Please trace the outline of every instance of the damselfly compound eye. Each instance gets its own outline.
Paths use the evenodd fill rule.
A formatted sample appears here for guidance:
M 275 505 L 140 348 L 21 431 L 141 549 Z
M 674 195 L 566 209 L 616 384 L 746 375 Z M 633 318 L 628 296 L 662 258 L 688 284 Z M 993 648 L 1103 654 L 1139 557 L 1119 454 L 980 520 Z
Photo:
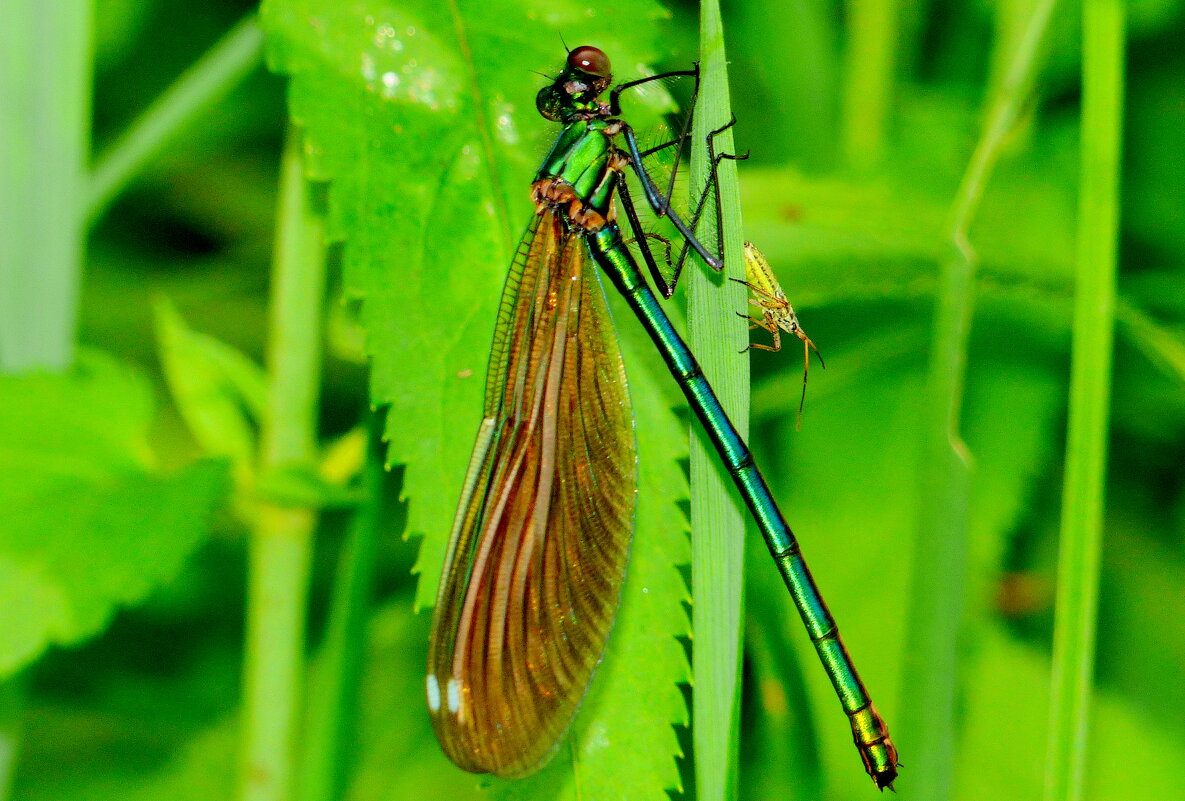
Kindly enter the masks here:
M 593 46 L 586 45 L 578 47 L 570 52 L 568 58 L 568 64 L 569 68 L 577 70 L 599 77 L 611 78 L 611 66 L 608 58 L 604 52 Z

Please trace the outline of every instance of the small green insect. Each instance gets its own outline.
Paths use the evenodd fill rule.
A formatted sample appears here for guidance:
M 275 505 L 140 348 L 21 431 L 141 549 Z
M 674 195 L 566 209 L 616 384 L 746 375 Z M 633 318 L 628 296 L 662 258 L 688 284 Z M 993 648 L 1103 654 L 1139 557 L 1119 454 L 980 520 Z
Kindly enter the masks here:
M 752 348 L 775 352 L 781 349 L 780 331 L 792 333 L 802 341 L 804 346 L 804 367 L 802 391 L 798 413 L 798 424 L 800 428 L 809 371 L 809 353 L 813 350 L 825 370 L 825 363 L 818 349 L 802 328 L 793 307 L 787 298 L 763 253 L 752 242 L 744 242 L 746 280 L 732 279 L 750 289 L 754 295 L 748 302 L 762 311 L 760 319 L 738 312 L 738 316 L 751 321 L 750 329 L 761 328 L 771 333 L 773 346 L 753 342 L 742 353 Z

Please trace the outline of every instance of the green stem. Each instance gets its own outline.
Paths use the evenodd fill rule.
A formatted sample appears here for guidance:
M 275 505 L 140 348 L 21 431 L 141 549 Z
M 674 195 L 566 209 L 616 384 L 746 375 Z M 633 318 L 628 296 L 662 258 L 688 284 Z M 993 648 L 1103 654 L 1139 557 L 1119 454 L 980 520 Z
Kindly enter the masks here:
M 1083 12 L 1083 98 L 1075 309 L 1074 315 L 1067 447 L 1061 527 L 1053 657 L 1051 719 L 1045 794 L 1046 801 L 1079 801 L 1084 795 L 1085 759 L 1094 657 L 1099 569 L 1102 541 L 1113 336 L 1116 305 L 1115 286 L 1122 137 L 1125 25 L 1123 0 L 1086 0 Z
M 261 59 L 263 38 L 254 14 L 250 14 L 237 24 L 143 113 L 130 128 L 105 150 L 97 162 L 90 179 L 86 202 L 87 217 L 93 221 L 102 215 L 110 203 L 137 173 L 205 110 L 214 105 L 254 69 Z
M 89 0 L 64 0 L 52 4 L 5 3 L 0 28 L 0 374 L 33 369 L 65 370 L 72 364 L 85 242 L 81 201 L 90 142 L 92 86 L 92 14 Z M 24 674 L 0 678 L 0 801 L 8 800 L 19 760 L 27 688 Z
M 1128 335 L 1129 340 L 1141 350 L 1149 360 L 1168 376 L 1179 381 L 1185 382 L 1185 342 L 1180 335 L 1162 325 L 1129 299 L 1119 298 L 1117 302 L 1116 314 L 1117 322 L 1122 324 Z
M 901 12 L 897 0 L 848 0 L 849 35 L 845 52 L 843 107 L 843 155 L 848 165 L 860 171 L 880 164 L 884 154 L 896 65 L 896 49 Z
M 82 197 L 90 140 L 92 90 L 91 3 L 86 0 L 62 0 L 50 3 L 5 2 L 0 23 L 0 373 L 38 368 L 63 371 L 73 363 L 77 310 L 84 255 L 84 221 Z
M 383 461 L 381 416 L 370 411 L 370 434 L 363 478 L 366 495 L 353 520 L 348 540 L 340 555 L 330 608 L 330 615 L 319 664 L 310 686 L 300 773 L 302 777 L 297 797 L 305 801 L 335 801 L 345 796 L 347 777 L 355 754 L 359 691 L 366 648 L 366 635 L 372 596 L 379 535 L 384 508 L 382 491 L 386 474 Z
M 24 709 L 26 698 L 26 677 L 22 674 L 7 677 L 0 681 L 0 801 L 5 801 L 9 798 L 18 762 L 23 731 Z
M 703 799 L 727 799 L 736 797 L 739 736 L 741 643 L 742 639 L 745 511 L 709 440 L 696 428 L 690 446 L 693 618 L 693 733 L 697 794 Z M 749 380 L 748 361 L 736 356 L 746 345 L 747 327 L 738 324 L 733 310 L 745 307 L 743 287 L 699 267 L 688 274 L 689 345 L 739 431 L 746 436 L 748 427 Z M 701 5 L 700 38 L 701 96 L 694 120 L 693 141 L 703 144 L 709 133 L 731 119 L 726 56 L 718 2 L 708 0 Z M 725 159 L 718 170 L 723 228 L 720 233 L 726 265 L 742 266 L 742 230 L 736 163 Z M 705 147 L 695 147 L 691 167 L 691 186 L 702 187 L 711 175 Z M 733 153 L 732 129 L 713 139 L 717 152 Z
M 1027 98 L 1041 44 L 1047 31 L 1055 0 L 1040 0 L 1031 12 L 1011 58 L 1005 78 L 991 101 L 980 140 L 964 175 L 952 208 L 952 256 L 944 262 L 941 272 L 926 389 L 918 482 L 918 533 L 915 543 L 912 583 L 907 623 L 910 638 L 904 681 L 912 699 L 902 713 L 901 760 L 908 765 L 913 798 L 936 800 L 950 798 L 956 735 L 959 636 L 961 630 L 968 555 L 968 510 L 970 487 L 970 460 L 959 429 L 978 258 L 967 235 L 1005 140 Z
M 284 507 L 260 501 L 251 537 L 245 662 L 243 761 L 240 792 L 241 801 L 289 801 L 293 796 L 292 785 L 296 722 L 304 680 L 305 622 L 310 558 L 316 517 L 312 509 Z M 272 276 L 268 366 L 268 407 L 261 429 L 261 474 L 280 468 L 313 464 L 316 457 L 317 408 L 321 365 L 321 330 L 325 276 L 322 219 L 311 210 L 300 159 L 300 136 L 290 130 L 282 160 L 276 246 Z

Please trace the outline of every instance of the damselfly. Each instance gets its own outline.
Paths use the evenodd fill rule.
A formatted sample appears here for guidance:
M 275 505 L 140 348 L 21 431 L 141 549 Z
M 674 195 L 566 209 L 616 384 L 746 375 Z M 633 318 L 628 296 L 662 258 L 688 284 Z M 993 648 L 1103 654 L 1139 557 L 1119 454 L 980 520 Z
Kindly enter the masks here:
M 463 769 L 512 777 L 531 774 L 545 763 L 564 736 L 604 649 L 624 580 L 636 498 L 635 445 L 623 364 L 594 262 L 622 295 L 659 350 L 738 487 L 764 537 L 847 714 L 865 767 L 879 788 L 890 786 L 897 773 L 897 753 L 857 674 L 791 532 L 745 444 L 640 271 L 617 220 L 615 200 L 624 211 L 638 248 L 661 294 L 670 297 L 689 246 L 717 271 L 724 266 L 693 234 L 712 186 L 705 187 L 688 221 L 675 212 L 645 168 L 644 156 L 669 146 L 677 150 L 686 136 L 643 152 L 619 105 L 621 92 L 664 77 L 699 75 L 694 69 L 626 82 L 601 98 L 612 82 L 609 60 L 599 48 L 583 46 L 569 52 L 564 71 L 536 95 L 540 113 L 564 126 L 530 188 L 536 212 L 520 245 L 504 289 L 487 376 L 484 411 L 451 534 L 429 645 L 427 700 L 436 735 L 448 756 Z M 627 168 L 635 174 L 654 213 L 670 220 L 685 243 L 671 279 L 664 277 L 651 252 L 626 181 Z M 711 136 L 707 142 L 713 166 L 731 155 L 715 153 Z

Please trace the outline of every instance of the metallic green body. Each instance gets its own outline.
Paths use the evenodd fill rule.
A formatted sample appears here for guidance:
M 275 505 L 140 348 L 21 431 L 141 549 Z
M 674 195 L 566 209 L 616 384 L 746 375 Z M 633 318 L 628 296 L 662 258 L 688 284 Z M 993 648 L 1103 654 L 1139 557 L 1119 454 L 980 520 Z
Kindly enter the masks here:
M 897 773 L 896 751 L 889 738 L 887 726 L 876 711 L 840 637 L 838 629 L 801 554 L 799 544 L 778 507 L 747 446 L 728 417 L 696 361 L 642 275 L 612 214 L 615 160 L 622 156 L 612 141 L 622 125 L 614 119 L 570 120 L 545 160 L 536 181 L 558 179 L 571 185 L 579 200 L 607 220 L 598 230 L 582 230 L 594 259 L 629 304 L 659 350 L 727 468 L 753 516 L 776 563 L 851 724 L 853 736 L 867 770 L 879 787 L 890 786 Z

